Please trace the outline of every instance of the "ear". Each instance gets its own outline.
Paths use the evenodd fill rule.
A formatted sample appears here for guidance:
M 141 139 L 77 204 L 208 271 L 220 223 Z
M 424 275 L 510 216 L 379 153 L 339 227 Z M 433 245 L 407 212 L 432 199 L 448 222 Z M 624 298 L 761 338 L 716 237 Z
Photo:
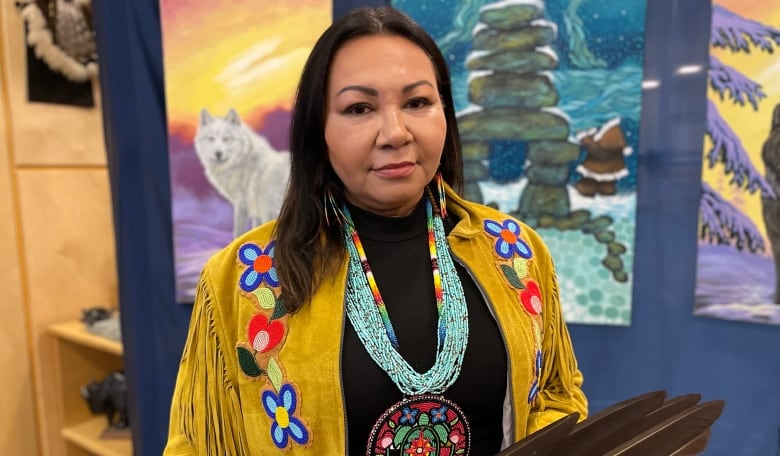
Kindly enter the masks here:
M 231 108 L 228 112 L 225 118 L 229 123 L 236 125 L 240 125 L 241 121 L 235 109 Z
M 209 114 L 208 110 L 204 108 L 204 109 L 201 110 L 200 117 L 200 125 L 203 126 L 210 124 L 213 120 L 213 117 Z
M 771 131 L 775 131 L 779 129 L 780 129 L 780 103 L 778 103 L 775 107 L 774 109 L 772 123 Z

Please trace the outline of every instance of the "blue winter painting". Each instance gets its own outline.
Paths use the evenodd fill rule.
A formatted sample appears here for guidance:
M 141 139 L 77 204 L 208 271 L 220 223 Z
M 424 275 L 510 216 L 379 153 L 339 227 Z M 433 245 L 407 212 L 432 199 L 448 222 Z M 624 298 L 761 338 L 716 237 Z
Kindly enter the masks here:
M 453 91 L 463 145 L 465 181 L 464 195 L 469 199 L 496 207 L 534 227 L 545 240 L 555 260 L 564 314 L 568 322 L 613 325 L 630 325 L 636 202 L 636 180 L 644 51 L 645 0 L 605 2 L 600 0 L 507 0 L 503 1 L 393 0 L 393 5 L 414 17 L 433 36 L 448 61 L 453 81 Z

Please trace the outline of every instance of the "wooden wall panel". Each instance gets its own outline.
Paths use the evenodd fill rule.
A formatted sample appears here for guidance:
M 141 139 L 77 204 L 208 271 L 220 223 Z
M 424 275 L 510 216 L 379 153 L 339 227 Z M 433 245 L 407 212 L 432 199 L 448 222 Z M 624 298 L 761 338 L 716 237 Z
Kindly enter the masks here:
M 0 301 L 0 370 L 5 373 L 0 377 L 0 389 L 3 393 L 3 405 L 0 409 L 0 428 L 5 431 L 0 433 L 0 454 L 9 454 L 27 455 L 37 454 L 37 440 L 35 428 L 33 390 L 30 361 L 31 354 L 24 312 L 22 283 L 20 274 L 18 237 L 11 180 L 12 172 L 9 166 L 10 156 L 8 148 L 7 116 L 0 110 L 0 271 L 0 289 L 3 297 Z
M 0 206 L 0 285 L 4 296 L 0 303 L 0 368 L 0 390 L 5 398 L 0 413 L 0 454 L 59 456 L 67 452 L 60 433 L 61 392 L 54 371 L 58 361 L 53 351 L 53 340 L 47 329 L 51 323 L 80 318 L 82 308 L 98 306 L 113 307 L 117 305 L 117 287 L 111 207 L 98 87 L 92 92 L 98 106 L 87 108 L 27 102 L 26 55 L 22 19 L 13 2 L 0 2 Z
M 14 183 L 11 129 L 6 61 L 2 57 L 6 55 L 6 36 L 0 34 L 0 107 L 0 272 L 0 289 L 2 293 L 0 304 L 0 370 L 3 374 L 0 378 L 0 389 L 4 398 L 0 413 L 0 455 L 38 455 L 38 440 L 36 431 L 33 377 L 31 373 L 31 361 L 32 353 L 29 341 L 28 325 L 25 317 L 24 294 L 20 267 L 19 232 L 16 214 L 17 201 Z M 3 25 L 7 13 L 3 8 L 0 12 L 0 33 L 6 32 Z

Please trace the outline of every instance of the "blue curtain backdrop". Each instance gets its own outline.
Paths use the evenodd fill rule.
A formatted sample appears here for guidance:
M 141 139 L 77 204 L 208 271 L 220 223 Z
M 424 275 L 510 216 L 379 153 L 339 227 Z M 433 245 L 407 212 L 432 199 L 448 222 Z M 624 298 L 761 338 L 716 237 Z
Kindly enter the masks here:
M 705 118 L 705 72 L 677 76 L 678 66 L 696 64 L 707 67 L 710 9 L 709 0 L 651 0 L 647 6 L 645 78 L 661 81 L 658 88 L 644 90 L 639 165 L 633 323 L 631 327 L 570 326 L 593 413 L 617 401 L 652 390 L 665 389 L 673 395 L 699 391 L 706 399 L 726 399 L 727 405 L 722 418 L 716 423 L 707 455 L 777 455 L 780 417 L 778 330 L 774 327 L 692 317 L 702 140 Z M 170 400 L 192 306 L 175 304 L 161 40 L 158 0 L 116 2 L 93 0 L 100 59 L 105 132 L 114 208 L 120 300 L 135 455 L 159 455 L 166 441 Z M 335 0 L 333 16 L 338 17 L 353 6 L 385 2 Z

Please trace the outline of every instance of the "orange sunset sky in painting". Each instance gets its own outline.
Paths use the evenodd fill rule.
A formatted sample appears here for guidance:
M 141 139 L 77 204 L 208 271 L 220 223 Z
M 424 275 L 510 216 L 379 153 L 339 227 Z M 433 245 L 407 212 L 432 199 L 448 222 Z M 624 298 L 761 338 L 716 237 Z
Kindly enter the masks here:
M 161 15 L 166 98 L 168 121 L 171 128 L 195 127 L 200 109 L 206 108 L 214 115 L 224 115 L 231 106 L 250 124 L 265 112 L 279 108 L 290 109 L 301 70 L 312 47 L 319 36 L 332 21 L 332 0 L 297 0 L 289 2 L 281 0 L 161 0 Z
M 715 91 L 708 86 L 707 90 L 708 96 L 715 104 L 721 115 L 739 136 L 755 167 L 759 173 L 764 174 L 764 166 L 761 157 L 762 147 L 770 129 L 773 109 L 780 101 L 780 46 L 775 44 L 775 52 L 771 54 L 753 47 L 748 55 L 744 52 L 736 53 L 720 49 L 710 48 L 710 52 L 725 64 L 730 66 L 761 85 L 766 97 L 760 100 L 758 112 L 747 106 L 734 105 L 730 100 L 721 101 Z M 750 217 L 766 238 L 763 219 L 761 214 L 760 191 L 750 194 L 729 184 L 732 176 L 725 176 L 722 164 L 710 170 L 705 158 L 703 169 L 703 179 L 724 197 L 728 199 Z M 714 0 L 714 3 L 744 17 L 780 29 L 780 3 L 776 0 Z M 708 138 L 704 146 L 707 151 L 712 146 Z

